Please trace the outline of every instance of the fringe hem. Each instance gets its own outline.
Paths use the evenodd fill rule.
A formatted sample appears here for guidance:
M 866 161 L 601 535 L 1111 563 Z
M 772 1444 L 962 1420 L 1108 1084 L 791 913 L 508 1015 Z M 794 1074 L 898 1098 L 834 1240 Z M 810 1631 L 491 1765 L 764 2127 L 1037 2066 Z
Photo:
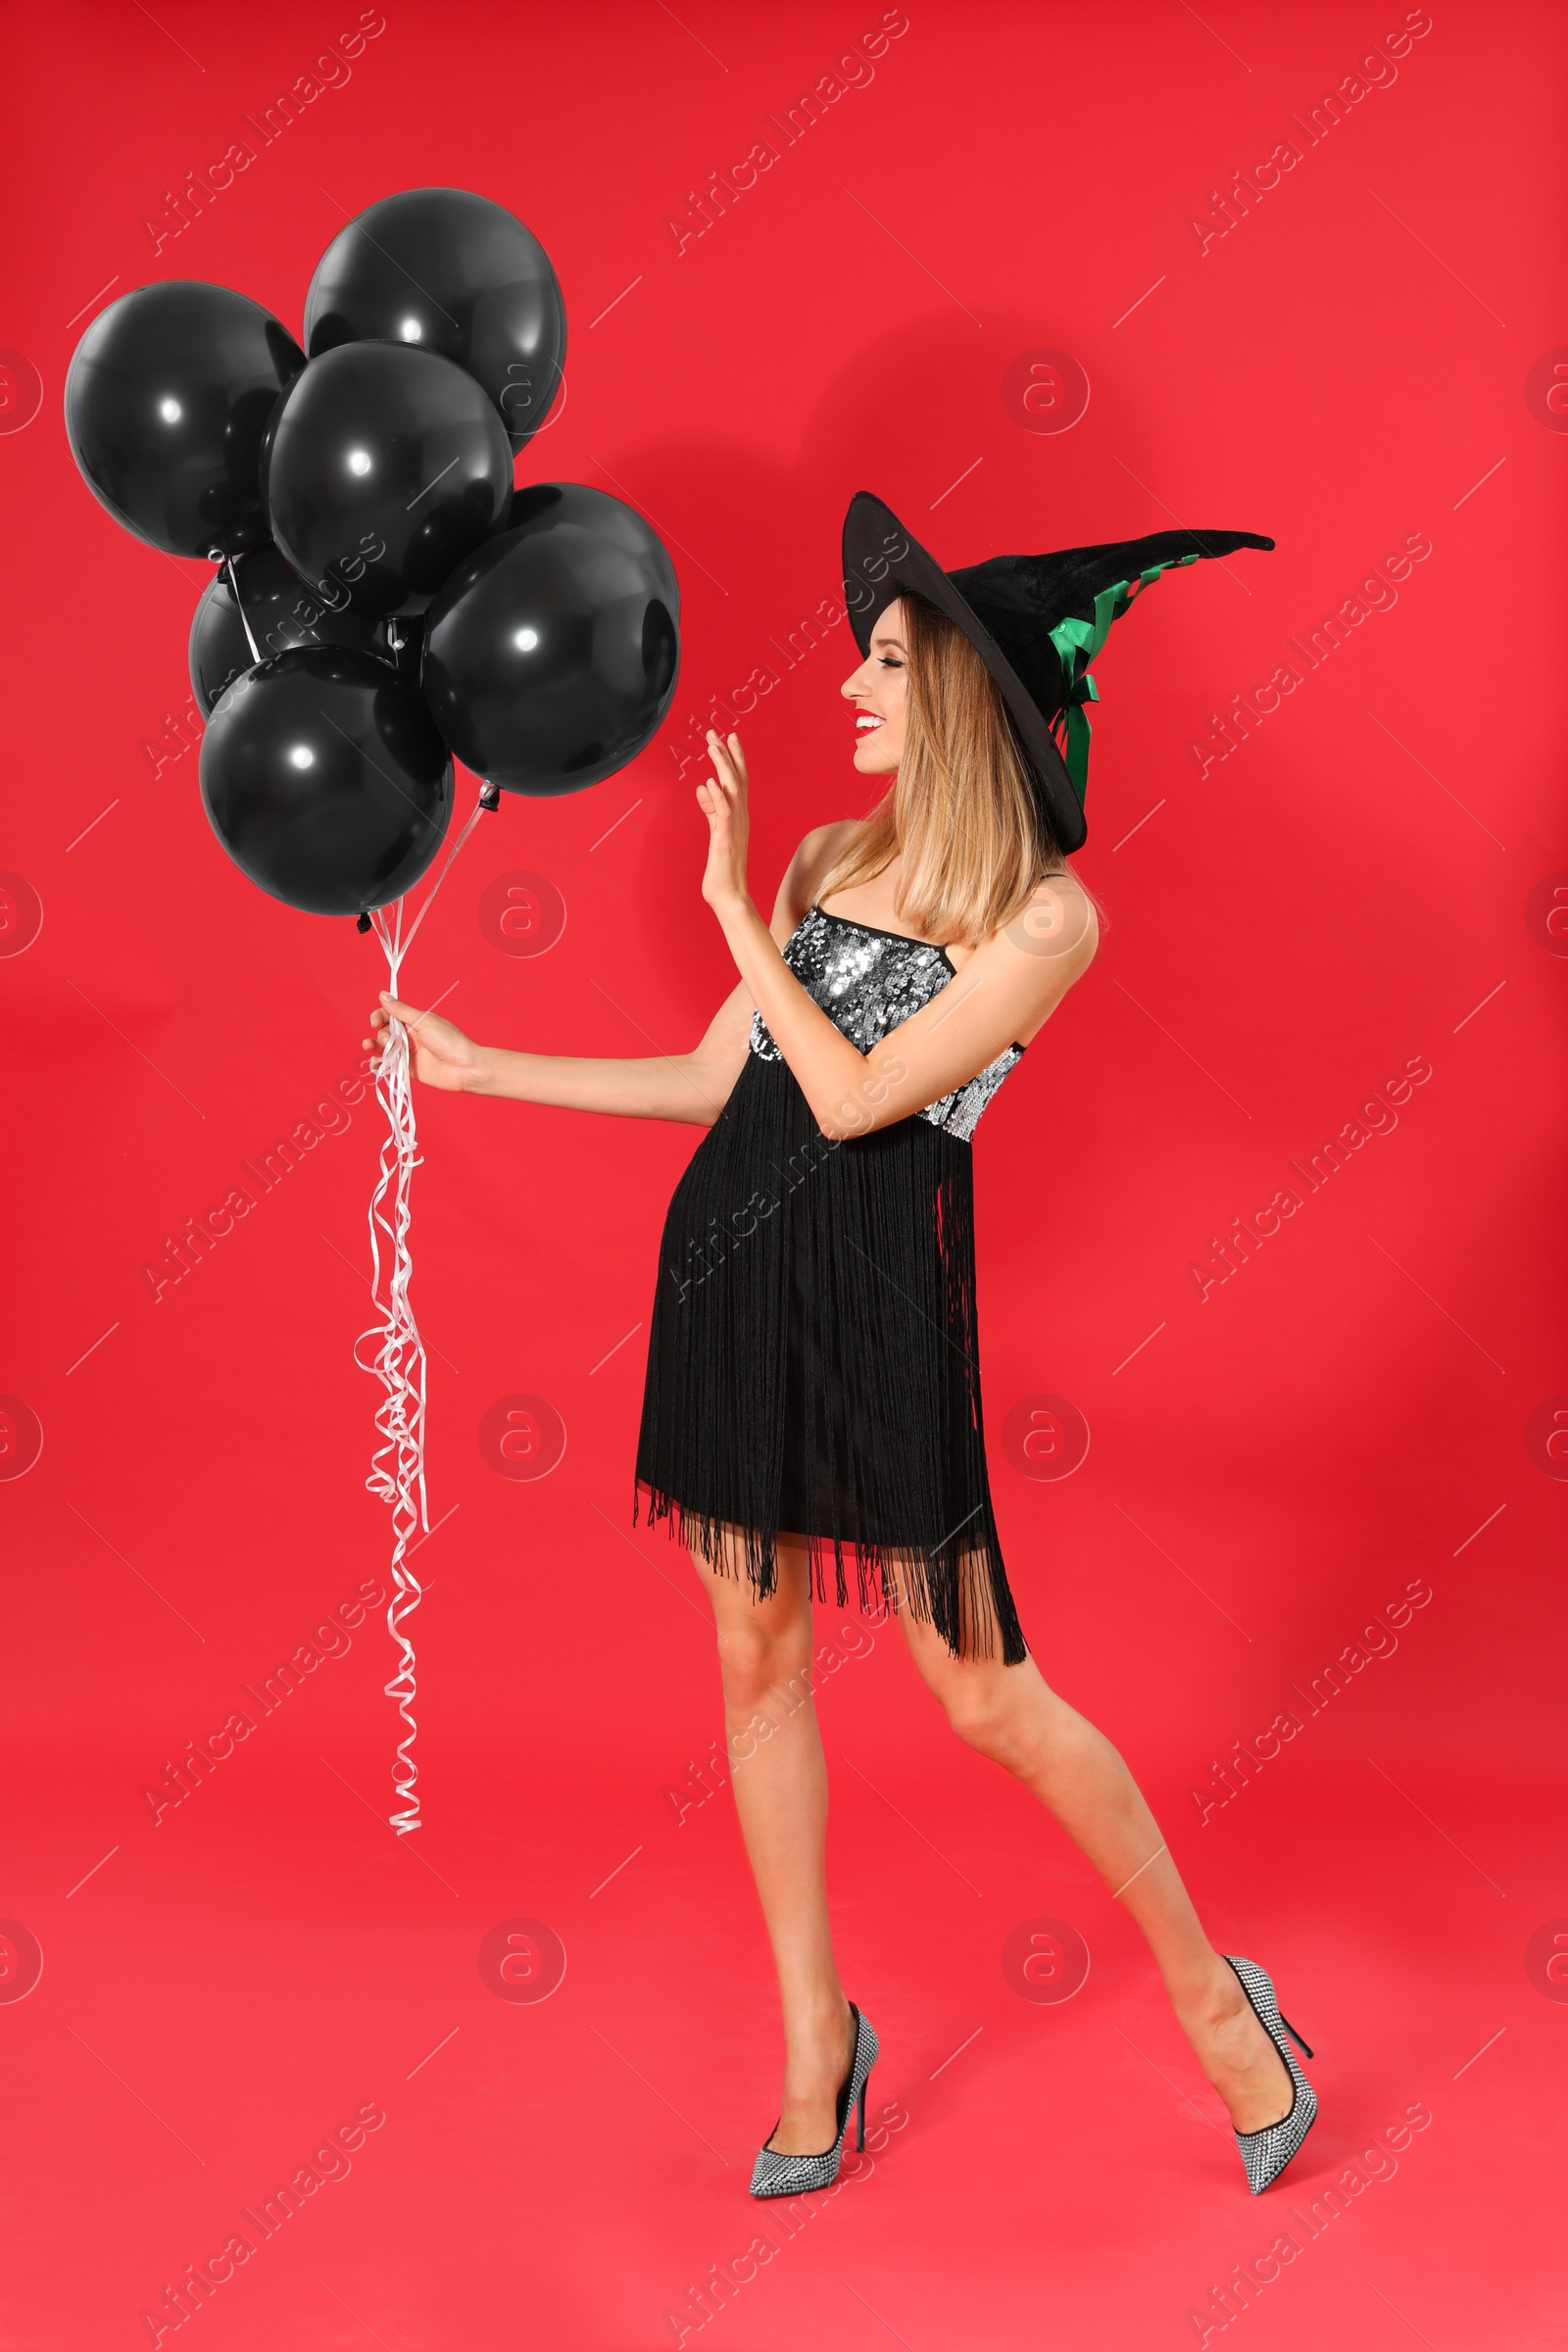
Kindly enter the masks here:
M 826 1569 L 830 1554 L 834 1573 L 834 1606 L 850 1606 L 845 1553 L 854 1551 L 857 1606 L 873 1619 L 899 1613 L 905 1599 L 915 1622 L 933 1625 L 956 1659 L 989 1658 L 1000 1653 L 1004 1665 L 1021 1664 L 1029 1655 L 998 1549 L 989 1544 L 985 1549 L 881 1544 L 810 1531 L 758 1529 L 689 1505 L 639 1475 L 634 1481 L 632 1526 L 668 1522 L 667 1535 L 718 1573 L 739 1578 L 744 1571 L 756 1601 L 767 1600 L 777 1590 L 777 1540 L 794 1533 L 805 1539 L 813 1600 L 827 1605 Z

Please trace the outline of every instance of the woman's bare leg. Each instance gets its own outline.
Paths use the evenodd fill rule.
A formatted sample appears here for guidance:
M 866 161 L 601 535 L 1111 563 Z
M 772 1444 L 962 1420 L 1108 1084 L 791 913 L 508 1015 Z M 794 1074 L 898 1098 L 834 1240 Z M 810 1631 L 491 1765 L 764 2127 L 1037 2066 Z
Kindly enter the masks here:
M 714 1607 L 732 1789 L 776 1965 L 785 2032 L 786 2063 L 780 2121 L 769 2144 L 780 2153 L 819 2152 L 833 2143 L 836 2094 L 853 2061 L 854 2030 L 832 1951 L 825 1882 L 826 1771 L 810 1686 L 812 1622 L 806 1547 L 799 1542 L 778 1540 L 778 1588 L 766 1601 L 755 1600 L 738 1544 L 729 1549 L 727 1574 L 691 1555 Z
M 1042 1800 L 1089 1858 L 1146 1935 L 1180 2022 L 1239 2131 L 1255 2131 L 1287 2114 L 1294 2096 L 1288 2071 L 1252 2011 L 1233 1971 L 1209 1943 L 1150 1808 L 1119 1752 L 1100 1732 L 1046 1685 L 1031 1657 L 1012 1667 L 1000 1663 L 1000 1642 L 992 1658 L 956 1659 L 934 1628 L 914 1617 L 901 1591 L 899 1618 L 919 1671 L 964 1741 L 1008 1769 Z

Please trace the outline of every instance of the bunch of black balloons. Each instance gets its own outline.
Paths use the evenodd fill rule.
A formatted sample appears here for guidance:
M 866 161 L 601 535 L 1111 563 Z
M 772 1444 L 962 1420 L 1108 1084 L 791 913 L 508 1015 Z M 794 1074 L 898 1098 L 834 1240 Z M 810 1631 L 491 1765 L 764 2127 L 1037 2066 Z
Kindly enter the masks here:
M 516 218 L 487 199 L 456 189 L 397 193 L 371 206 L 334 238 L 314 273 L 304 313 L 304 349 L 263 307 L 230 289 L 185 280 L 148 285 L 116 300 L 87 328 L 73 359 L 64 397 L 70 446 L 90 488 L 117 518 L 157 548 L 220 564 L 197 608 L 190 636 L 191 682 L 208 722 L 200 759 L 203 803 L 227 855 L 268 893 L 309 912 L 364 915 L 401 896 L 432 862 L 452 816 L 454 754 L 481 778 L 492 807 L 501 790 L 547 796 L 583 789 L 624 766 L 652 738 L 670 705 L 678 663 L 679 591 L 667 551 L 632 508 L 593 488 L 563 482 L 514 488 L 514 457 L 543 420 L 562 379 L 566 321 L 556 273 L 544 249 Z

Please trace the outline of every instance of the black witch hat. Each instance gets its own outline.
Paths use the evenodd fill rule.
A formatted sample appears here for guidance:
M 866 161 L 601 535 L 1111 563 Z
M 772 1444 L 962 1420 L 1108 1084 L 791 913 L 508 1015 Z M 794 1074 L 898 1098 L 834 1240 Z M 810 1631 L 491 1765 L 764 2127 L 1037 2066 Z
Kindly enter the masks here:
M 1163 570 L 1245 549 L 1272 550 L 1274 540 L 1247 532 L 1172 529 L 1129 541 L 1038 554 L 1004 556 L 949 573 L 943 570 L 879 499 L 861 490 L 851 501 L 843 530 L 843 562 L 847 614 L 863 656 L 879 613 L 906 592 L 919 593 L 958 626 L 975 646 L 1000 690 L 1042 796 L 1053 836 L 1064 853 L 1081 848 L 1088 835 L 1083 809 L 1090 733 L 1086 704 L 1100 699 L 1088 664 L 1100 652 L 1111 624 Z

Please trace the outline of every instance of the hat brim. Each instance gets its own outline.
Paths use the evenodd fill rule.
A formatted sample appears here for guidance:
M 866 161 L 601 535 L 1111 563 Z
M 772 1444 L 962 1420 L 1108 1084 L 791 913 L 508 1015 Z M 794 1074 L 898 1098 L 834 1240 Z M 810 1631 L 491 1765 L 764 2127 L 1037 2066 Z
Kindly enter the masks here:
M 853 496 L 844 523 L 842 546 L 846 608 L 852 630 L 862 656 L 868 653 L 872 631 L 881 613 L 906 591 L 921 595 L 958 627 L 980 655 L 1004 703 L 1042 797 L 1053 835 L 1064 854 L 1081 848 L 1088 837 L 1084 813 L 1048 722 L 1002 649 L 948 575 L 878 497 L 860 490 Z

